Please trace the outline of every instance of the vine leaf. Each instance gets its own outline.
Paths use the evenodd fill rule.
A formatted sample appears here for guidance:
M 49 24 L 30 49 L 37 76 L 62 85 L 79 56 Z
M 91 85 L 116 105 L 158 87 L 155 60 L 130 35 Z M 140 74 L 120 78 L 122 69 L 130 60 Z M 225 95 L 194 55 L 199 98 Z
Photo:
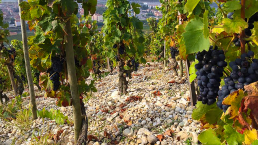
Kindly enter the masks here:
M 241 9 L 241 5 L 238 0 L 234 0 L 232 1 L 227 1 L 223 6 L 223 10 L 229 12 L 234 12 L 234 10 L 238 10 Z
M 258 145 L 258 140 L 256 140 L 252 142 L 252 145 Z
M 245 17 L 248 18 L 249 18 L 257 12 L 258 12 L 258 8 L 257 10 L 258 5 L 258 1 L 256 0 L 248 0 L 246 1 L 245 12 Z
M 249 115 L 252 120 L 251 123 L 252 121 L 252 127 L 258 129 L 258 111 L 257 107 L 258 101 L 258 97 L 256 96 L 248 96 L 244 98 L 241 103 L 241 108 L 239 110 L 240 114 L 242 114 L 244 112 L 248 113 L 246 114 Z
M 200 101 L 198 101 L 196 107 L 197 108 L 193 111 L 192 116 L 192 117 L 194 120 L 198 120 L 202 118 L 203 116 L 204 115 L 210 110 L 217 107 L 216 103 L 212 104 L 213 105 L 202 104 L 202 102 Z
M 253 31 L 252 29 L 253 33 L 252 37 L 254 44 L 255 42 L 257 46 L 258 44 L 258 22 L 254 22 L 253 24 L 254 26 Z
M 216 124 L 217 122 L 220 118 L 223 112 L 220 108 L 216 107 L 213 108 L 206 112 L 205 117 L 206 121 L 210 124 Z
M 226 139 L 228 144 L 233 145 L 235 145 L 242 144 L 242 143 L 245 139 L 243 134 L 238 133 L 235 129 L 232 128 L 232 125 L 231 125 L 227 124 L 229 125 L 224 125 L 224 127 L 225 131 L 224 129 L 225 136 L 225 140 Z
M 139 6 L 140 8 L 141 6 L 137 3 L 138 4 L 135 3 L 130 4 L 132 5 L 133 11 L 137 14 L 141 13 L 140 12 Z
M 198 62 L 198 60 L 194 60 L 196 61 L 192 63 L 189 69 L 190 81 L 190 82 L 195 81 L 193 80 L 197 77 L 196 72 L 195 66 Z
M 207 144 L 212 144 L 216 145 L 214 144 L 218 145 L 222 144 L 219 139 L 216 135 L 216 132 L 215 131 L 211 129 L 207 129 L 198 136 L 198 140 L 203 144 L 205 145 L 205 144 L 209 145 Z
M 204 37 L 204 25 L 201 19 L 192 19 L 187 25 L 183 34 L 184 39 L 186 48 L 186 54 L 189 54 L 197 52 L 204 50 L 208 50 L 209 48 L 209 39 Z
M 230 115 L 231 113 L 231 118 L 234 118 L 238 116 L 238 114 L 239 116 L 238 111 L 241 106 L 241 102 L 244 96 L 244 94 L 243 90 L 240 90 L 236 91 L 231 94 L 226 98 L 223 100 L 222 104 L 227 105 L 231 105 L 231 110 Z
M 204 34 L 205 38 L 208 38 L 209 34 L 208 23 L 208 15 L 209 11 L 207 10 L 206 9 L 203 16 L 204 30 Z
M 223 19 L 223 24 L 224 24 L 223 26 L 226 32 L 229 33 L 240 33 L 243 29 L 248 27 L 247 21 L 246 23 L 243 19 L 242 19 L 238 17 L 237 17 L 232 20 L 228 18 Z
M 185 10 L 189 12 L 190 14 L 192 12 L 199 2 L 201 0 L 188 0 L 185 6 Z
M 244 131 L 245 139 L 245 144 L 252 144 L 253 141 L 257 140 L 257 130 L 255 129 L 251 129 L 253 130 L 246 130 Z

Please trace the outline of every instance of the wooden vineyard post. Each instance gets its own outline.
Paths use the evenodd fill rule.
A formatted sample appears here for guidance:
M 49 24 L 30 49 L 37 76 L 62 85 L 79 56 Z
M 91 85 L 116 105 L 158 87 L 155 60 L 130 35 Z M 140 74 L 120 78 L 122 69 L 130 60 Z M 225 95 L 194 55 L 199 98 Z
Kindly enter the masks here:
M 190 61 L 188 60 L 186 60 L 186 67 L 188 80 L 189 86 L 190 95 L 191 101 L 191 105 L 194 106 L 196 105 L 197 99 L 195 91 L 195 89 L 194 80 L 191 84 L 189 74 Z
M 164 40 L 164 67 L 166 67 L 166 40 Z

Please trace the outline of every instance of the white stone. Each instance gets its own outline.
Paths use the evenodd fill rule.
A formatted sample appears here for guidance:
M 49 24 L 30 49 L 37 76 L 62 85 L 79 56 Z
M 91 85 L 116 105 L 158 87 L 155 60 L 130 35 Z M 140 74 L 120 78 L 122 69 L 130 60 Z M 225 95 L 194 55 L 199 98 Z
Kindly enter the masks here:
M 132 136 L 133 134 L 133 129 L 127 129 L 129 128 L 125 129 L 123 132 L 123 135 L 128 136 Z
M 147 139 L 150 144 L 153 144 L 157 142 L 157 140 L 156 136 L 155 136 L 152 134 L 151 134 L 147 136 Z
M 144 120 L 140 123 L 143 125 L 144 125 L 148 122 L 145 120 Z
M 151 133 L 148 129 L 144 128 L 140 128 L 137 133 L 137 135 L 145 135 L 143 134 L 147 135 L 150 135 Z
M 180 112 L 182 109 L 178 107 L 176 107 L 175 111 L 178 112 Z
M 148 142 L 147 137 L 144 135 L 142 135 L 141 139 L 141 143 L 142 145 L 146 145 Z
M 99 142 L 96 142 L 92 145 L 100 145 L 100 143 Z
M 114 91 L 111 95 L 110 97 L 113 99 L 118 101 L 119 100 L 121 96 L 120 97 L 120 92 L 118 91 Z

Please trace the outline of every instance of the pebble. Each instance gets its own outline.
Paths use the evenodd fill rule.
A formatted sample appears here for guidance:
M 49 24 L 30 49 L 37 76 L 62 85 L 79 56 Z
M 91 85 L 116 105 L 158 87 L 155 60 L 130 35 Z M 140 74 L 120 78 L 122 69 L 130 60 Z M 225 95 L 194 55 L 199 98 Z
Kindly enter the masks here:
M 156 143 L 157 141 L 156 135 L 155 137 L 153 134 L 151 134 L 147 136 L 147 139 L 150 144 Z
M 130 129 L 128 128 L 123 131 L 123 135 L 128 136 L 132 136 L 133 134 L 133 129 Z

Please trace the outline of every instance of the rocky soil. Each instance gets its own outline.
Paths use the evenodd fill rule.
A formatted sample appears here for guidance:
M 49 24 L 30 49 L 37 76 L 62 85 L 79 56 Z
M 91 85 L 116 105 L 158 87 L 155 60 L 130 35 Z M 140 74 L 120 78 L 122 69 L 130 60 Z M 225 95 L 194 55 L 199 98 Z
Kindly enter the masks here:
M 168 68 L 163 68 L 161 64 L 150 63 L 149 66 L 141 67 L 138 71 L 133 73 L 133 77 L 129 82 L 128 95 L 120 95 L 117 88 L 118 78 L 117 73 L 110 74 L 101 80 L 95 82 L 98 92 L 93 92 L 84 98 L 85 104 L 87 108 L 87 114 L 89 121 L 89 127 L 88 136 L 90 145 L 109 145 L 117 144 L 124 145 L 128 144 L 132 145 L 139 144 L 144 145 L 148 144 L 169 145 L 197 144 L 198 141 L 197 136 L 200 132 L 200 126 L 199 122 L 192 120 L 191 115 L 194 108 L 190 104 L 189 92 L 187 82 L 185 77 L 181 78 L 175 77 Z M 33 121 L 29 120 L 24 123 L 20 124 L 20 120 L 7 121 L 0 118 L 0 144 L 8 145 L 13 143 L 22 145 L 33 144 L 50 144 L 73 145 L 73 124 L 69 124 L 59 125 L 53 120 L 39 118 Z M 39 111 L 45 107 L 47 110 L 54 109 L 59 110 L 72 121 L 72 107 L 56 107 L 56 99 L 50 98 L 40 97 L 36 99 Z M 24 98 L 23 106 L 28 107 L 29 103 L 29 98 Z M 37 96 L 43 96 L 44 92 L 37 91 Z M 52 136 L 48 137 L 50 133 Z

